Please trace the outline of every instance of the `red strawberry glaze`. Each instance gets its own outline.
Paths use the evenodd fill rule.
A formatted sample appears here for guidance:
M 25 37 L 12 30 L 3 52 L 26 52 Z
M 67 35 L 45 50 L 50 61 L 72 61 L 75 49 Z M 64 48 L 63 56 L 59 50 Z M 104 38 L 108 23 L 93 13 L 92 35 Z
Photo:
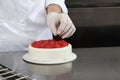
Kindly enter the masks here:
M 66 41 L 62 40 L 57 41 L 55 40 L 39 40 L 41 41 L 36 41 L 31 44 L 33 46 L 31 47 L 38 48 L 61 48 L 67 46 L 68 44 Z

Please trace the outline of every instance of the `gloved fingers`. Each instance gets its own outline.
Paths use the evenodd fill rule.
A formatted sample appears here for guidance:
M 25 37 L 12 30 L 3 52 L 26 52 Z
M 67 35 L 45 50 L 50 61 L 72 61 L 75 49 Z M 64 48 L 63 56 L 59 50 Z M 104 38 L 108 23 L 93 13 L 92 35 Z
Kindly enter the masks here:
M 67 32 L 68 32 L 71 27 L 71 24 L 69 22 L 61 33 L 60 36 L 61 36 Z
M 75 24 L 72 24 L 73 28 L 72 26 L 73 29 L 71 33 L 68 37 L 72 36 L 75 32 L 76 30 L 75 26 L 73 25 Z
M 54 36 L 58 35 L 57 34 L 57 31 L 55 21 L 49 21 L 51 22 L 47 21 L 49 22 L 47 23 L 51 30 Z
M 48 12 L 47 19 L 47 24 L 50 28 L 54 36 L 55 35 L 56 37 L 57 33 L 57 25 L 56 25 L 58 21 L 58 14 L 53 12 L 49 13 Z
M 67 38 L 71 36 L 75 33 L 76 29 L 75 26 L 70 18 L 69 17 L 69 21 L 71 32 L 72 33 L 70 33 L 65 37 Z
M 68 20 L 66 16 L 65 15 L 61 15 L 60 20 L 60 24 L 58 28 L 57 33 L 59 35 L 63 32 L 65 28 L 68 23 Z
M 65 37 L 69 37 L 73 35 L 73 34 L 76 30 L 76 29 L 73 23 L 69 17 L 68 20 L 68 21 L 66 26 L 60 35 L 61 36 L 65 34 L 71 29 L 72 29 L 71 33 L 70 33 Z
M 55 36 L 58 35 L 62 37 L 63 38 L 69 37 L 69 36 L 73 35 L 73 34 L 75 31 L 75 27 L 72 22 L 69 16 L 68 15 L 63 13 L 59 14 L 53 13 L 49 13 L 47 17 L 47 21 L 48 25 L 50 28 L 52 32 Z
M 61 39 L 67 38 L 72 31 L 72 29 L 69 29 L 66 33 L 61 36 L 63 38 Z
M 62 31 L 63 33 L 65 29 L 67 24 L 66 24 L 62 22 L 60 22 L 60 24 L 58 28 L 57 33 L 59 35 L 61 35 Z
M 72 25 L 69 30 L 64 34 L 62 36 L 63 39 L 66 38 L 70 37 L 75 31 L 75 29 Z

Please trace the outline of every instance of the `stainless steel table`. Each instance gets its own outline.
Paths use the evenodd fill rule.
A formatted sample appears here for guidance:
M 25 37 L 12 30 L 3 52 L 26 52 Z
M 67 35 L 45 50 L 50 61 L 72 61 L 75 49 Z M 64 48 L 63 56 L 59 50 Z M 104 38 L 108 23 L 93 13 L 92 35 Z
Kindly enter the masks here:
M 34 79 L 39 80 L 120 80 L 120 47 L 103 47 L 101 48 L 83 48 L 73 49 L 73 52 L 77 54 L 78 58 L 73 62 L 68 63 L 64 64 L 56 65 L 41 65 L 31 64 L 23 61 L 22 57 L 26 52 L 1 52 L 0 55 L 0 64 L 1 64 L 19 73 L 19 72 L 26 76 L 28 76 Z

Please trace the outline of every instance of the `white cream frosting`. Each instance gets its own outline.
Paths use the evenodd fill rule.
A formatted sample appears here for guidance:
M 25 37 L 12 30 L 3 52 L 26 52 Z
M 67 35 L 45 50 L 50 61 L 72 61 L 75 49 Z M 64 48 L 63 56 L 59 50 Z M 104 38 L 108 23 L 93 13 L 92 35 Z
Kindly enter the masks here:
M 44 62 L 49 61 L 58 61 L 65 60 L 72 56 L 72 47 L 70 43 L 68 46 L 61 48 L 56 48 L 52 49 L 54 48 L 50 49 L 40 48 L 35 48 L 30 45 L 29 48 L 29 55 L 32 56 L 33 59 L 35 60 L 42 61 L 46 61 Z

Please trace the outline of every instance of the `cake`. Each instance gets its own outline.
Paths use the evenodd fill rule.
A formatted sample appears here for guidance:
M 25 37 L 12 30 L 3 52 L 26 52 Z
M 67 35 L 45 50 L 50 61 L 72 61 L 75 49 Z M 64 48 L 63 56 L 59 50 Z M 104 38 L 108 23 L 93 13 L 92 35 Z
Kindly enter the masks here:
M 31 61 L 32 59 L 32 62 L 43 63 L 43 64 L 45 63 L 49 64 L 50 63 L 61 63 L 71 61 L 75 59 L 76 59 L 76 55 L 72 53 L 72 46 L 69 42 L 68 44 L 65 40 L 42 40 L 38 41 L 35 41 L 30 44 L 32 45 L 29 45 L 28 51 L 28 55 L 27 53 L 25 57 L 24 55 L 24 59 L 28 61 Z

